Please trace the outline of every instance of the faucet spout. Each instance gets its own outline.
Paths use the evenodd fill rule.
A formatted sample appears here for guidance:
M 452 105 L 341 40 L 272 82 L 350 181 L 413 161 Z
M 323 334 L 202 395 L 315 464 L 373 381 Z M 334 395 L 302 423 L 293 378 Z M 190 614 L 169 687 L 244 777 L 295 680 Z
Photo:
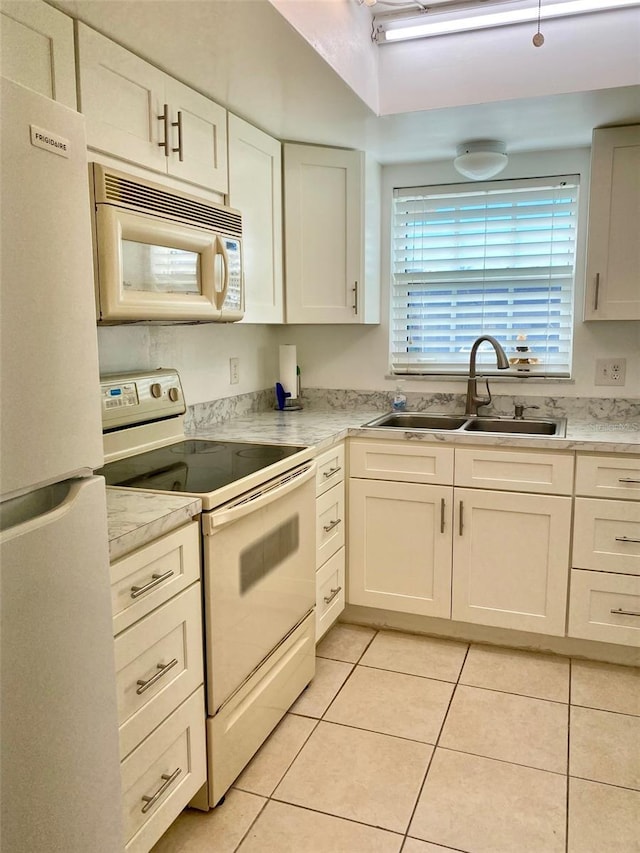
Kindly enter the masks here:
M 476 359 L 477 351 L 481 343 L 486 341 L 492 345 L 496 354 L 497 364 L 498 369 L 505 369 L 509 368 L 509 361 L 503 348 L 499 342 L 493 336 L 487 335 L 481 335 L 474 342 L 471 349 L 465 410 L 465 414 L 470 415 L 477 415 L 479 406 L 488 405 L 491 401 L 491 395 L 487 381 L 487 397 L 480 397 L 478 393 L 476 373 Z

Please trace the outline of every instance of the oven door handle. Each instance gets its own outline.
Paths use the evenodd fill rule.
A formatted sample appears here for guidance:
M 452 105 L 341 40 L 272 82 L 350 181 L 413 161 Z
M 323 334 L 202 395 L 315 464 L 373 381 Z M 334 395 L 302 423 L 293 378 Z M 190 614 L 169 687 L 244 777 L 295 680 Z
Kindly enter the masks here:
M 203 531 L 205 535 L 211 534 L 221 527 L 236 521 L 241 518 L 278 500 L 316 476 L 316 462 L 311 462 L 308 467 L 302 469 L 287 478 L 280 484 L 267 486 L 263 491 L 259 491 L 229 507 L 224 508 L 217 512 L 203 514 Z

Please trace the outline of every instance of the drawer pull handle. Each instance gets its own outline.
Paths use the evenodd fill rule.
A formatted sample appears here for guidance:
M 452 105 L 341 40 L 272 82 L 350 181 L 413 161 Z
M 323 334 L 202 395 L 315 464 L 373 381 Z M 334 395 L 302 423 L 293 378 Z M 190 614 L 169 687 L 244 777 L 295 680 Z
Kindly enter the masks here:
M 168 104 L 164 104 L 164 109 L 162 114 L 157 117 L 158 121 L 163 122 L 164 128 L 164 140 L 157 143 L 159 147 L 163 147 L 166 158 L 169 157 L 169 129 L 170 125 Z
M 640 612 L 636 611 L 631 611 L 622 609 L 622 608 L 616 609 L 610 609 L 611 614 L 618 615 L 624 615 L 640 617 Z
M 141 796 L 145 804 L 140 811 L 145 814 L 151 809 L 162 795 L 178 777 L 182 772 L 179 766 L 171 775 L 164 774 L 160 775 L 163 782 L 159 789 L 151 796 Z
M 328 533 L 329 532 L 334 528 L 341 523 L 341 519 L 337 519 L 332 521 L 327 525 L 323 526 L 324 531 Z
M 441 500 L 441 511 L 440 528 L 440 532 L 444 534 L 445 528 L 445 506 L 446 506 L 444 497 Z
M 640 544 L 640 539 L 626 536 L 621 536 L 623 537 L 615 537 L 615 541 L 621 542 L 632 543 L 636 543 Z
M 340 592 L 343 589 L 340 585 L 337 589 L 331 589 L 329 596 L 324 596 L 324 600 L 326 604 L 330 604 L 333 600 Z
M 627 477 L 623 477 L 625 478 L 619 478 L 619 482 L 624 483 L 640 484 L 640 479 Z
M 159 681 L 168 671 L 178 663 L 178 660 L 174 658 L 167 664 L 157 664 L 158 672 L 148 680 L 137 680 L 138 689 L 135 691 L 139 695 L 141 694 Z
M 173 148 L 172 146 L 171 152 L 179 154 L 179 161 L 182 162 L 183 160 L 183 139 L 182 116 L 182 111 L 177 111 L 177 122 L 171 122 L 171 126 L 177 128 L 178 136 L 178 148 Z
M 459 516 L 459 535 L 462 536 L 463 534 L 464 527 L 463 510 L 463 501 L 460 501 Z
M 326 479 L 330 478 L 341 470 L 341 466 L 338 466 L 323 472 L 323 478 Z
M 169 570 L 162 574 L 153 573 L 152 580 L 140 587 L 136 586 L 131 586 L 131 598 L 134 599 L 144 594 L 154 588 L 174 574 L 174 570 Z
M 599 304 L 600 277 L 600 272 L 596 273 L 595 283 L 594 306 L 594 310 L 598 310 Z

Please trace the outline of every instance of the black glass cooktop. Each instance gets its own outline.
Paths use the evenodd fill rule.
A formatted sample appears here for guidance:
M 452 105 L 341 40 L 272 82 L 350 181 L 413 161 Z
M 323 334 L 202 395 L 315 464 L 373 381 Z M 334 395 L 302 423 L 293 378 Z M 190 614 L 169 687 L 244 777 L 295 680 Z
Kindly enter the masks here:
M 236 442 L 224 442 L 193 439 L 184 441 L 109 463 L 95 473 L 105 476 L 107 485 L 124 487 L 193 493 L 206 493 L 214 491 L 307 448 L 299 446 L 283 446 Z

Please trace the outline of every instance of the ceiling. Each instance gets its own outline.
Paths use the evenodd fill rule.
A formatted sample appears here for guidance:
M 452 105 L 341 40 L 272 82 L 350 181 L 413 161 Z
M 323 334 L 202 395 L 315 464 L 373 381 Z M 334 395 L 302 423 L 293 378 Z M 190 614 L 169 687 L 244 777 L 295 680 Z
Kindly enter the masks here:
M 525 98 L 377 116 L 267 0 L 63 0 L 50 0 L 51 4 L 76 17 L 280 139 L 361 148 L 370 151 L 382 164 L 450 159 L 458 143 L 466 139 L 487 137 L 505 140 L 509 152 L 590 146 L 592 127 L 640 122 L 640 86 L 628 86 L 534 98 Z

